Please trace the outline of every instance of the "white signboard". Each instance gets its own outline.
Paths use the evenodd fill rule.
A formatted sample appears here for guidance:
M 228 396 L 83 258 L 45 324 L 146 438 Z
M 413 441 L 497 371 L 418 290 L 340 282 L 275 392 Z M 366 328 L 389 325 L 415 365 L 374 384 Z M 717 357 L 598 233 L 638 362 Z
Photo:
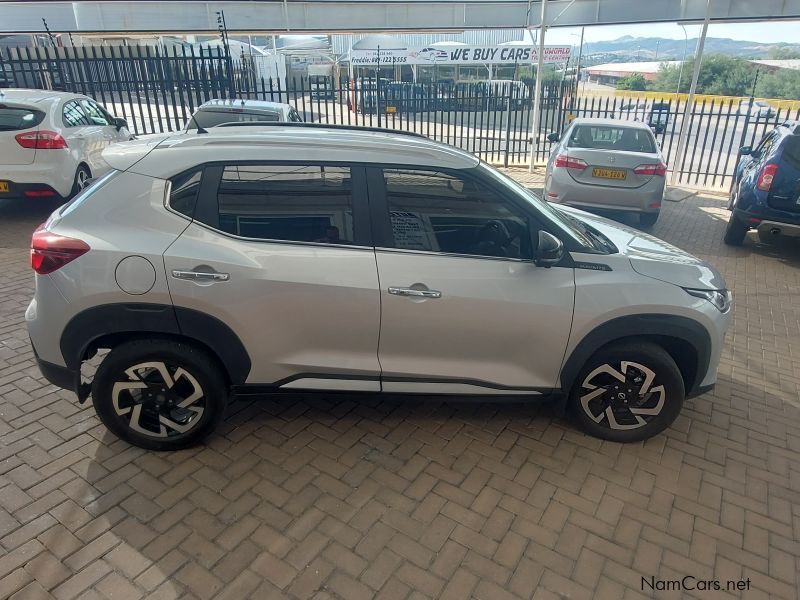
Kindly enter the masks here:
M 351 61 L 354 66 L 364 66 L 377 65 L 379 60 L 381 65 L 407 64 L 420 65 L 523 64 L 537 63 L 538 59 L 538 48 L 533 45 L 515 45 L 511 46 L 492 45 L 488 46 L 467 46 L 408 48 L 375 49 L 363 50 L 355 49 L 351 50 Z M 545 46 L 543 59 L 544 63 L 565 63 L 570 59 L 571 46 Z

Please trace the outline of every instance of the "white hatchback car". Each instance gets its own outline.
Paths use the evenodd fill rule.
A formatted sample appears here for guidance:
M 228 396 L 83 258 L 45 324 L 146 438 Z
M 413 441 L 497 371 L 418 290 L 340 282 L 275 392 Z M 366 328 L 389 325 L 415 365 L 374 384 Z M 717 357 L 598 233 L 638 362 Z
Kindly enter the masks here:
M 110 169 L 100 155 L 111 143 L 133 139 L 125 120 L 116 118 L 94 100 L 84 95 L 45 90 L 7 89 L 0 91 L 0 198 L 42 198 L 67 199 L 82 189 L 91 178 L 101 176 Z

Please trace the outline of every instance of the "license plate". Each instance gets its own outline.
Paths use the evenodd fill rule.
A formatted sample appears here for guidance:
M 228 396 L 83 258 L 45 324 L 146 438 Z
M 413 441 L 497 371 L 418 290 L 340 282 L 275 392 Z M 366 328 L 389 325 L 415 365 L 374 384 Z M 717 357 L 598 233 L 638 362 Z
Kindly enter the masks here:
M 8 193 L 10 188 L 9 187 L 9 182 L 7 181 L 0 181 L 0 193 Z
M 394 106 L 387 106 L 386 109 L 386 113 L 395 113 L 397 112 L 397 108 Z
M 626 170 L 616 169 L 594 168 L 593 167 L 592 176 L 596 178 L 601 178 L 619 180 L 624 180 L 626 177 Z

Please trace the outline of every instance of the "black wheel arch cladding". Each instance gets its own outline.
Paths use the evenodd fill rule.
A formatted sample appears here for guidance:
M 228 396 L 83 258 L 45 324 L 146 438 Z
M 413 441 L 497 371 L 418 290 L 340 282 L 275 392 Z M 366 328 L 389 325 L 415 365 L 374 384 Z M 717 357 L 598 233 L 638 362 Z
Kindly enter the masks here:
M 709 366 L 712 346 L 710 335 L 704 326 L 690 318 L 674 315 L 640 314 L 619 317 L 602 324 L 593 330 L 580 341 L 564 364 L 560 377 L 562 389 L 568 392 L 581 369 L 593 354 L 603 347 L 615 342 L 634 339 L 646 339 L 654 342 L 665 349 L 675 361 L 684 378 L 687 396 L 693 393 L 698 387 Z
M 99 343 L 101 348 L 103 340 L 124 341 L 130 337 L 150 334 L 166 337 L 172 336 L 200 344 L 221 362 L 227 373 L 232 385 L 245 384 L 251 368 L 251 360 L 241 340 L 225 323 L 210 315 L 191 309 L 167 305 L 143 303 L 115 303 L 90 308 L 74 316 L 67 325 L 61 335 L 60 346 L 67 368 L 78 370 L 90 349 Z

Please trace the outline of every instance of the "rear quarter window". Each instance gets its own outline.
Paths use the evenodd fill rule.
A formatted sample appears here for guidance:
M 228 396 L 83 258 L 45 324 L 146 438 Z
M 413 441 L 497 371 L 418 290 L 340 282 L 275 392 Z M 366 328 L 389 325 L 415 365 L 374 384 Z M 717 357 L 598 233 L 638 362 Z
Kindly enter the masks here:
M 0 131 L 14 131 L 28 129 L 39 125 L 43 120 L 45 116 L 44 112 L 33 108 L 15 107 L 0 104 Z
M 195 208 L 202 178 L 202 169 L 197 169 L 179 175 L 171 179 L 171 184 L 169 200 L 169 206 L 174 210 L 190 218 L 193 218 Z

